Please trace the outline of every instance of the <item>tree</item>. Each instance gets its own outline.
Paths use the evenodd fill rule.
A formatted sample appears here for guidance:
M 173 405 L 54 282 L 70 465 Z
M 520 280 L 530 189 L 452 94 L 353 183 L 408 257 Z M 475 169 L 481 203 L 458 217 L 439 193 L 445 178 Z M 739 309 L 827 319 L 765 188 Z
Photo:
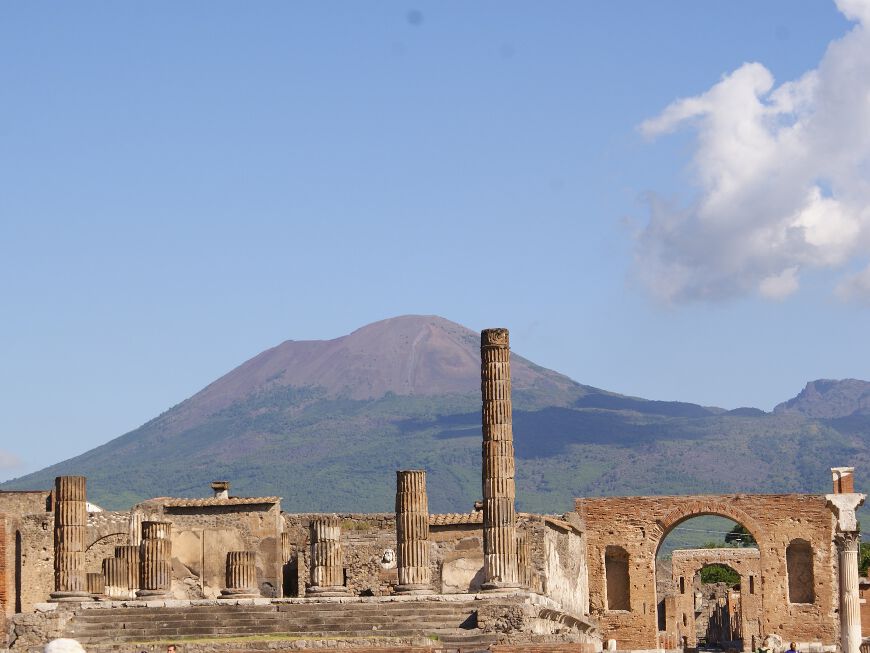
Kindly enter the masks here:
M 733 568 L 720 564 L 711 564 L 702 568 L 700 572 L 700 577 L 702 584 L 718 583 L 722 582 L 732 586 L 736 585 L 740 583 L 740 576 Z
M 725 542 L 734 546 L 742 547 L 757 546 L 757 542 L 749 531 L 743 526 L 737 523 L 725 536 Z
M 866 577 L 868 572 L 868 567 L 870 567 L 870 543 L 861 543 L 859 551 L 859 574 Z

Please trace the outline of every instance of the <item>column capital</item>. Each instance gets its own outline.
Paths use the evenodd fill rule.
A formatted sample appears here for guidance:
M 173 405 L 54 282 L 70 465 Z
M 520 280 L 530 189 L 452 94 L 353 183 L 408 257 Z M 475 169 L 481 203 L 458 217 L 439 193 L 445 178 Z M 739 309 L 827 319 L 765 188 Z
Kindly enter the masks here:
M 856 514 L 856 509 L 864 504 L 867 495 L 857 493 L 843 493 L 839 494 L 829 494 L 825 495 L 827 508 L 831 509 L 837 519 L 837 531 L 845 533 L 858 530 Z
M 835 537 L 835 543 L 845 552 L 856 552 L 859 550 L 860 538 L 860 532 L 856 531 L 850 531 L 846 532 L 840 532 Z

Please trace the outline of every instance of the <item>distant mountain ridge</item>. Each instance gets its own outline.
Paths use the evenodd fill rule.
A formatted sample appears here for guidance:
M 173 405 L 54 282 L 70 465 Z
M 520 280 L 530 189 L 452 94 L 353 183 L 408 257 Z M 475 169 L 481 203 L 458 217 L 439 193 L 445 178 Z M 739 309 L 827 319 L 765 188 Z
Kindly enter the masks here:
M 90 497 L 105 507 L 123 507 L 150 496 L 203 496 L 214 478 L 230 479 L 237 495 L 281 495 L 286 510 L 391 510 L 395 469 L 426 468 L 432 511 L 467 510 L 480 495 L 480 425 L 479 334 L 438 316 L 403 316 L 370 324 L 345 336 L 326 341 L 287 341 L 259 354 L 139 428 L 79 456 L 1 485 L 4 490 L 49 487 L 55 474 L 88 475 Z M 570 509 L 572 497 L 588 495 L 771 491 L 826 491 L 830 465 L 870 465 L 870 419 L 859 381 L 812 381 L 800 395 L 769 414 L 754 408 L 724 409 L 674 401 L 650 401 L 584 385 L 511 353 L 519 508 L 553 513 Z
M 776 406 L 773 412 L 780 413 L 797 413 L 814 418 L 839 418 L 860 415 L 870 415 L 870 382 L 854 379 L 834 380 L 822 379 L 809 382 L 797 396 Z

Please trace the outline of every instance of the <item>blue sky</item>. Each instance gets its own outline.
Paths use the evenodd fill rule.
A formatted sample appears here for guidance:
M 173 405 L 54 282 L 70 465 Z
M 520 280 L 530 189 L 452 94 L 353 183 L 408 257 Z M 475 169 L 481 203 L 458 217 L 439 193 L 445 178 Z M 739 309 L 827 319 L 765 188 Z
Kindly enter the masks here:
M 9 2 L 0 4 L 0 391 L 0 480 L 79 454 L 140 425 L 258 352 L 287 339 L 331 339 L 375 320 L 407 313 L 437 314 L 475 329 L 507 325 L 515 351 L 584 383 L 638 396 L 770 409 L 814 378 L 870 377 L 862 344 L 870 330 L 868 244 L 870 109 L 866 71 L 870 0 L 731 0 L 592 1 L 582 2 L 223 2 L 75 3 Z

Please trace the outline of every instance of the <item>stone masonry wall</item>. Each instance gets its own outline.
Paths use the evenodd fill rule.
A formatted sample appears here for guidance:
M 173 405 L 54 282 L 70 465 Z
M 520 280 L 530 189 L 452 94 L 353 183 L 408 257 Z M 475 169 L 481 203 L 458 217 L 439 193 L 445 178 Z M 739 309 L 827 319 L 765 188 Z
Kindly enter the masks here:
M 18 531 L 21 536 L 21 608 L 23 612 L 32 611 L 35 603 L 43 602 L 47 600 L 54 587 L 54 544 L 53 535 L 54 517 L 52 512 L 42 512 L 42 513 L 26 515 L 18 520 Z
M 518 532 L 525 534 L 530 545 L 531 589 L 561 603 L 566 610 L 579 616 L 588 615 L 588 579 L 585 554 L 585 538 L 577 528 L 561 520 L 535 515 L 519 514 L 517 524 Z M 393 594 L 398 578 L 394 559 L 388 554 L 396 549 L 395 518 L 394 513 L 339 513 L 346 584 L 351 593 L 377 596 Z M 432 586 L 436 592 L 448 594 L 479 591 L 483 578 L 483 531 L 479 513 L 468 515 L 434 515 L 430 521 L 430 570 Z M 295 580 L 289 594 L 303 597 L 309 576 L 308 530 L 311 519 L 324 516 L 319 513 L 283 514 L 285 531 L 289 541 L 286 573 Z
M 577 615 L 589 615 L 589 602 L 588 579 L 586 560 L 586 543 L 582 535 L 567 524 L 561 524 L 554 520 L 543 519 L 544 529 L 543 535 L 545 546 L 544 558 L 545 566 L 544 576 L 545 584 L 542 592 L 559 603 L 567 611 Z
M 837 557 L 833 546 L 834 520 L 823 495 L 718 495 L 713 496 L 585 498 L 576 500 L 576 511 L 586 526 L 591 616 L 599 619 L 605 638 L 615 638 L 620 649 L 648 649 L 657 647 L 657 619 L 654 571 L 655 555 L 662 540 L 674 526 L 693 516 L 712 514 L 730 518 L 748 528 L 758 543 L 760 553 L 761 633 L 777 633 L 787 641 L 820 642 L 826 645 L 836 644 L 839 638 Z M 785 553 L 787 546 L 795 537 L 810 541 L 814 555 L 815 601 L 810 604 L 789 604 Z M 608 545 L 624 547 L 629 556 L 630 610 L 607 610 L 604 553 Z
M 351 593 L 377 596 L 391 594 L 398 579 L 395 556 L 396 544 L 394 513 L 338 513 L 341 524 L 341 543 L 344 557 L 343 566 L 345 570 L 346 584 Z M 287 561 L 288 569 L 295 573 L 295 587 L 291 588 L 292 596 L 305 596 L 305 584 L 310 581 L 309 536 L 309 527 L 312 519 L 323 517 L 323 513 L 284 513 L 283 517 L 285 532 L 289 535 L 290 549 Z
M 10 517 L 21 517 L 25 515 L 46 512 L 50 512 L 52 504 L 52 491 L 0 491 L 0 513 L 3 513 Z
M 15 612 L 17 595 L 16 584 L 16 540 L 20 538 L 22 551 L 20 588 L 21 586 L 21 608 L 26 611 L 33 603 L 46 600 L 53 587 L 53 514 L 50 510 L 52 505 L 52 491 L 0 491 L 0 514 L 4 515 L 5 526 L 0 524 L 0 539 L 5 532 L 5 552 L 0 554 L 0 612 L 10 615 Z
M 697 630 L 695 622 L 694 592 L 700 588 L 699 572 L 704 567 L 711 564 L 727 565 L 739 574 L 741 595 L 740 608 L 740 619 L 745 650 L 756 650 L 765 636 L 761 631 L 761 582 L 760 553 L 757 548 L 720 548 L 711 549 L 677 550 L 672 553 L 672 572 L 676 587 L 675 598 L 676 615 L 666 615 L 670 633 L 680 641 L 685 637 L 689 647 L 697 646 Z M 684 580 L 681 593 L 679 580 L 682 576 Z
M 247 550 L 256 552 L 257 582 L 264 597 L 281 597 L 282 591 L 281 531 L 283 527 L 279 503 L 210 505 L 164 506 L 154 500 L 139 505 L 133 508 L 142 512 L 144 520 L 168 521 L 172 523 L 173 595 L 177 598 L 216 597 L 225 586 L 226 552 L 233 550 Z

